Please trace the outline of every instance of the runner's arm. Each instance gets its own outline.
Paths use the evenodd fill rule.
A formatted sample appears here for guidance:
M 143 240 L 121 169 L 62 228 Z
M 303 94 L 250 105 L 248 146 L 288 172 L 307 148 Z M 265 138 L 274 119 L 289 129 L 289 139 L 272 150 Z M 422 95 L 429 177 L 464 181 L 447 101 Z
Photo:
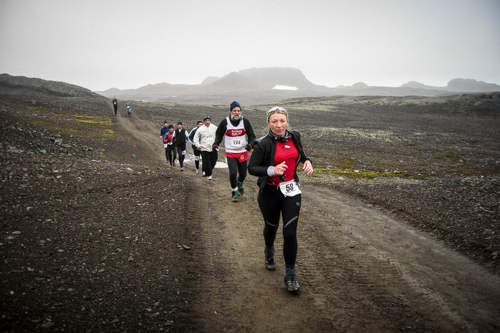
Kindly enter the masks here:
M 227 122 L 226 118 L 224 118 L 219 125 L 219 127 L 217 127 L 216 135 L 215 139 L 214 144 L 218 146 L 222 141 L 223 136 L 224 136 L 227 129 Z
M 243 118 L 245 127 L 245 129 L 248 139 L 247 138 L 248 143 L 254 146 L 254 145 L 256 138 L 255 134 L 249 120 L 247 118 Z
M 260 145 L 257 140 L 254 145 L 254 150 L 249 160 L 248 166 L 248 170 L 249 174 L 256 176 L 262 177 L 264 176 L 268 176 L 268 170 L 269 166 L 265 165 L 262 165 L 266 154 L 265 149 Z

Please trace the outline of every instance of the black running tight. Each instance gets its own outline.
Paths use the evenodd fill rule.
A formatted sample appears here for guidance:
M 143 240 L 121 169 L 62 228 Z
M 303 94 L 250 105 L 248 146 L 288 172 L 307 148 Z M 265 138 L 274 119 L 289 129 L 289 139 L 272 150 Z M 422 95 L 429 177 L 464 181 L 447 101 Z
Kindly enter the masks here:
M 238 158 L 233 158 L 227 157 L 227 162 L 229 171 L 229 175 L 231 187 L 231 189 L 233 189 L 237 188 L 237 181 L 242 182 L 245 180 L 247 173 L 247 161 L 239 162 Z
M 301 202 L 301 194 L 291 197 L 285 197 L 276 185 L 266 185 L 263 191 L 259 191 L 258 200 L 260 209 L 264 218 L 264 228 L 263 233 L 266 247 L 270 249 L 273 247 L 279 225 L 280 215 L 282 215 L 283 221 L 283 237 L 284 239 L 283 252 L 285 260 L 286 268 L 295 269 L 295 264 L 297 252 L 297 236 L 296 234 Z
M 170 164 L 171 166 L 176 159 L 176 151 L 174 146 L 172 145 L 168 145 L 166 149 L 165 147 L 166 158 L 167 160 Z

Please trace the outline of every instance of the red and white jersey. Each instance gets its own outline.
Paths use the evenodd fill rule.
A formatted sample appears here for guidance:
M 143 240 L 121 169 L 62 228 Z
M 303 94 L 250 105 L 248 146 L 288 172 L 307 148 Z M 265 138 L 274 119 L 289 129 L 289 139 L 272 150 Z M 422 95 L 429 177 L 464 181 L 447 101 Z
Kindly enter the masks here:
M 245 147 L 248 143 L 246 136 L 246 131 L 245 131 L 243 118 L 242 117 L 237 126 L 233 126 L 228 116 L 227 119 L 227 129 L 225 135 L 225 147 L 226 153 L 241 153 L 246 152 Z

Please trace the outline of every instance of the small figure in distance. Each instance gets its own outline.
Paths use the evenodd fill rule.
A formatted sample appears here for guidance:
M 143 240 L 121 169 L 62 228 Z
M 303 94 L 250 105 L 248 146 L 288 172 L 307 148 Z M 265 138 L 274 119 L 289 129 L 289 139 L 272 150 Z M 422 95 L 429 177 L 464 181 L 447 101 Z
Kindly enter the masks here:
M 165 151 L 167 162 L 169 162 L 171 168 L 175 166 L 176 152 L 176 150 L 174 145 L 175 139 L 174 133 L 174 129 L 172 125 L 168 125 L 168 132 L 164 135 L 164 139 L 163 139 Z
M 113 102 L 112 100 L 114 110 L 115 116 L 117 116 L 118 104 L 118 99 L 117 101 L 116 97 L 113 97 Z
M 169 131 L 169 125 L 167 121 L 168 120 L 165 120 L 163 125 L 160 130 L 160 140 L 161 138 L 163 142 L 164 141 L 165 136 Z M 165 142 L 162 143 L 164 144 L 164 148 L 166 149 L 165 144 Z M 167 157 L 167 162 L 169 162 L 168 158 Z
M 197 120 L 197 126 L 192 129 L 189 134 L 188 139 L 191 144 L 192 144 L 193 154 L 194 154 L 196 174 L 200 173 L 199 172 L 199 163 L 201 154 L 201 150 L 197 148 L 194 142 L 194 138 L 195 134 L 199 127 L 203 126 L 203 121 L 199 120 L 198 122 Z
M 204 173 L 208 180 L 212 180 L 212 173 L 217 161 L 218 157 L 218 152 L 213 146 L 217 129 L 217 126 L 211 124 L 211 120 L 210 116 L 205 116 L 203 120 L 204 125 L 198 128 L 194 136 L 194 142 L 197 147 L 201 150 L 202 162 L 202 169 Z
M 131 114 L 131 106 L 130 102 L 127 102 L 126 105 L 127 110 L 129 117 Z
M 180 120 L 177 124 L 177 128 L 174 132 L 175 140 L 174 144 L 176 148 L 177 153 L 179 157 L 180 170 L 184 172 L 184 162 L 186 151 L 186 141 L 188 141 L 189 134 L 188 134 L 187 130 L 184 129 L 181 121 Z

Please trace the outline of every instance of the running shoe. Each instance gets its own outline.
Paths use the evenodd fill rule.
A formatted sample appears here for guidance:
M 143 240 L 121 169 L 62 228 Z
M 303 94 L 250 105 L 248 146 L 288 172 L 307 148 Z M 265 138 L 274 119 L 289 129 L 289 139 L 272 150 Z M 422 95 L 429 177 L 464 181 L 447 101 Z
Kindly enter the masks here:
M 234 202 L 238 202 L 240 197 L 240 193 L 237 191 L 232 191 L 232 197 L 231 201 Z
M 180 170 L 183 171 L 184 171 L 184 167 L 181 167 Z
M 202 173 L 202 177 L 205 177 L 206 175 L 204 171 Z
M 266 269 L 270 271 L 275 271 L 276 269 L 276 263 L 273 255 L 273 257 L 266 258 L 265 263 Z
M 212 176 L 208 176 L 207 178 L 208 180 L 212 180 Z
M 266 269 L 272 271 L 274 271 L 276 268 L 276 263 L 274 259 L 275 250 L 274 247 L 272 249 L 264 248 L 265 260 Z
M 197 168 L 195 173 L 198 174 L 199 174 L 199 170 Z
M 288 291 L 292 292 L 296 292 L 299 291 L 300 287 L 300 286 L 296 278 L 291 278 L 293 279 L 288 280 L 285 278 L 284 282 L 287 287 Z
M 238 188 L 238 191 L 242 196 L 244 193 L 243 183 L 242 182 L 238 182 L 237 184 Z

